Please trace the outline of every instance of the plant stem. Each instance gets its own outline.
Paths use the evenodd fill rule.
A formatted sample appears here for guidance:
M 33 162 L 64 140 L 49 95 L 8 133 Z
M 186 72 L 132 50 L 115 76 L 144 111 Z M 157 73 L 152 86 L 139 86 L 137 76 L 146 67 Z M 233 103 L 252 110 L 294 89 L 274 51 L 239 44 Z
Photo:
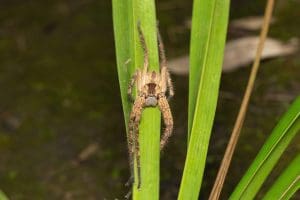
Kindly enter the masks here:
M 256 54 L 255 60 L 252 68 L 250 76 L 244 96 L 242 102 L 237 119 L 234 126 L 233 130 L 220 167 L 212 190 L 210 194 L 209 200 L 215 200 L 219 199 L 228 170 L 229 166 L 231 162 L 234 151 L 240 134 L 245 117 L 250 98 L 253 88 L 260 62 L 261 55 L 263 50 L 265 40 L 267 35 L 270 22 L 273 10 L 274 0 L 268 0 L 265 12 L 263 27 L 260 35 L 260 39 Z

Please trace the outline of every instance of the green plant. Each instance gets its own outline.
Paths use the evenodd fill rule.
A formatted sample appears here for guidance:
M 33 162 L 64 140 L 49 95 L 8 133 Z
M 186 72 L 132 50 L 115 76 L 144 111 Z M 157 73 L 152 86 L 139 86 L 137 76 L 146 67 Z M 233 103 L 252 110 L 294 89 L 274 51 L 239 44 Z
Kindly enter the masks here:
M 273 130 L 271 134 L 262 147 L 259 152 L 255 159 L 252 163 L 247 171 L 235 189 L 230 198 L 231 199 L 253 199 L 263 183 L 273 168 L 288 145 L 300 130 L 300 95 L 289 108 Z M 291 170 L 291 172 L 286 172 L 286 174 L 293 175 Z
M 272 199 L 270 198 L 277 199 L 290 199 L 293 195 L 295 193 L 300 189 L 300 155 L 298 155 L 284 171 L 276 181 L 270 189 L 263 198 L 265 200 Z
M 189 91 L 188 130 L 189 139 L 188 140 L 188 148 L 184 170 L 179 195 L 179 199 L 197 199 L 201 184 L 206 160 L 206 156 L 216 108 L 223 57 L 228 19 L 229 9 L 229 0 L 195 0 L 193 7 L 192 27 L 190 49 L 190 68 Z
M 0 190 L 0 200 L 8 200 L 8 199 L 4 193 Z
M 157 71 L 159 67 L 157 43 L 157 35 L 155 9 L 155 5 L 153 0 L 113 0 L 113 12 L 114 30 L 118 72 L 126 128 L 127 130 L 128 119 L 131 109 L 131 105 L 127 96 L 127 89 L 129 80 L 136 69 L 143 65 L 143 54 L 138 37 L 137 30 L 137 23 L 140 22 L 149 52 L 149 69 Z M 160 130 L 160 113 L 158 108 L 148 108 L 143 111 L 142 118 L 139 129 L 140 137 L 141 176 L 142 186 L 138 191 L 135 184 L 133 195 L 133 199 L 145 199 L 151 195 L 151 199 L 158 199 L 159 195 L 159 152 Z
M 178 199 L 197 199 L 199 195 L 206 159 L 207 150 L 215 113 L 226 34 L 229 9 L 229 0 L 194 0 L 193 11 L 190 53 L 189 106 L 188 121 L 188 149 Z M 135 69 L 142 66 L 143 54 L 139 43 L 136 25 L 140 20 L 150 54 L 150 68 L 157 71 L 159 67 L 158 62 L 156 31 L 156 22 L 154 0 L 127 0 L 121 1 L 113 0 L 113 15 L 118 71 L 125 122 L 127 128 L 129 114 L 131 109 L 131 105 L 127 97 L 127 89 L 129 80 Z M 299 117 L 300 111 L 300 96 L 292 105 L 274 129 L 271 135 L 231 196 L 230 199 L 252 199 L 270 172 L 289 143 L 299 131 L 300 127 Z M 146 108 L 143 113 L 140 125 L 141 165 L 142 175 L 142 187 L 139 191 L 134 186 L 133 199 L 159 199 L 159 162 L 160 116 L 158 108 Z M 283 184 L 283 180 L 290 180 L 299 172 L 294 169 L 299 159 L 295 160 L 288 169 L 278 180 L 266 195 L 267 197 L 273 194 L 277 187 Z M 287 196 L 291 196 L 293 192 L 299 188 L 299 182 L 297 178 L 297 185 L 290 190 Z M 259 52 L 254 65 L 258 66 L 260 57 Z M 262 30 L 264 37 L 267 33 L 267 28 Z M 219 195 L 210 199 L 219 199 Z M 289 188 L 287 183 L 284 188 Z M 290 185 L 295 182 L 289 181 Z M 254 78 L 251 83 L 253 87 Z M 243 122 L 244 116 L 240 120 Z M 250 97 L 251 89 L 248 97 Z

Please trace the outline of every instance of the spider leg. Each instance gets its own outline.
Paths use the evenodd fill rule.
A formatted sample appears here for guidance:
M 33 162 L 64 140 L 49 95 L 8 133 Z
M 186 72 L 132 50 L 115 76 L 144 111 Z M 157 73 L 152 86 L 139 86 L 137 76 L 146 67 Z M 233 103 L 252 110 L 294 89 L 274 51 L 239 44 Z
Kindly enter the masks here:
M 133 89 L 134 85 L 138 78 L 138 70 L 136 70 L 134 74 L 132 76 L 129 83 L 127 93 L 129 98 L 132 103 L 134 100 L 132 89 Z
M 167 70 L 166 76 L 167 82 L 168 94 L 168 98 L 167 96 L 168 100 L 174 96 L 174 88 L 170 75 L 169 71 Z
M 164 44 L 160 33 L 158 27 L 157 30 L 157 34 L 158 42 L 159 52 L 160 64 L 161 68 L 167 67 L 166 60 L 165 52 L 164 48 Z
M 160 64 L 162 77 L 166 82 L 166 86 L 168 90 L 168 99 L 172 98 L 174 95 L 174 89 L 173 84 L 171 80 L 170 74 L 167 67 L 167 63 L 165 54 L 164 45 L 161 35 L 158 28 L 157 29 L 158 44 L 159 50 Z
M 125 199 L 129 199 L 132 193 L 131 189 L 124 197 Z
M 165 96 L 161 94 L 159 97 L 158 102 L 159 107 L 163 116 L 164 123 L 165 125 L 165 129 L 162 138 L 161 137 L 160 147 L 161 151 L 163 149 L 167 142 L 169 137 L 172 135 L 173 127 L 173 119 L 169 105 L 167 100 Z
M 129 158 L 130 172 L 130 177 L 128 181 L 126 182 L 125 186 L 129 186 L 128 187 L 134 182 L 134 146 L 135 140 L 134 136 L 133 123 L 131 119 L 130 118 L 129 126 L 128 143 Z
M 137 25 L 139 36 L 139 37 L 143 51 L 144 51 L 144 66 L 143 70 L 144 74 L 147 72 L 149 63 L 149 55 L 147 47 L 145 40 L 145 39 L 144 35 L 142 31 L 140 22 L 139 21 Z
M 129 153 L 131 173 L 134 178 L 134 154 L 136 158 L 137 168 L 137 188 L 140 188 L 141 182 L 140 158 L 139 139 L 139 125 L 144 104 L 145 100 L 143 96 L 139 96 L 134 103 L 131 114 L 130 113 L 129 130 L 129 139 L 128 137 L 129 143 Z
M 134 182 L 134 178 L 132 174 L 131 174 L 128 180 L 125 184 L 126 187 L 132 186 L 130 185 Z M 131 159 L 130 158 L 130 160 L 131 160 Z

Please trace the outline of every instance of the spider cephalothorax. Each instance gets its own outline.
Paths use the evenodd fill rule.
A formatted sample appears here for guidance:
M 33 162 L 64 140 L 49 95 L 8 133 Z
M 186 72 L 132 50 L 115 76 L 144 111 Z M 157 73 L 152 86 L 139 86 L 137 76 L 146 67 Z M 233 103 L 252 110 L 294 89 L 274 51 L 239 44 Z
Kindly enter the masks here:
M 128 88 L 128 92 L 129 96 L 133 99 L 132 94 L 132 89 L 135 83 L 138 92 L 134 102 L 130 116 L 129 123 L 129 149 L 131 168 L 132 178 L 134 173 L 133 170 L 134 156 L 135 154 L 137 166 L 137 187 L 140 188 L 141 181 L 140 174 L 140 164 L 139 139 L 139 125 L 143 108 L 148 107 L 154 107 L 158 106 L 162 113 L 163 118 L 165 126 L 166 127 L 162 136 L 160 144 L 160 149 L 163 149 L 169 137 L 171 136 L 173 128 L 173 120 L 172 116 L 167 99 L 166 95 L 168 95 L 168 98 L 174 95 L 173 87 L 167 67 L 166 63 L 166 59 L 164 50 L 162 40 L 158 32 L 158 42 L 160 58 L 160 72 L 148 71 L 149 60 L 147 47 L 145 42 L 144 37 L 139 24 L 138 25 L 138 30 L 142 47 L 144 52 L 144 64 L 143 69 L 137 69 L 134 74 L 131 80 Z

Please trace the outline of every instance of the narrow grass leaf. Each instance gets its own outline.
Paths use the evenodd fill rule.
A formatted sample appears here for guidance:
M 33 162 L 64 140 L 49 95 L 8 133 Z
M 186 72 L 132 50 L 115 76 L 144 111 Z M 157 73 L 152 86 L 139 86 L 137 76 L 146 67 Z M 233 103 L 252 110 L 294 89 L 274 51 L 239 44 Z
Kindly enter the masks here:
M 137 68 L 141 68 L 143 65 L 143 53 L 137 31 L 137 23 L 140 22 L 145 38 L 149 53 L 149 70 L 154 70 L 158 71 L 159 67 L 158 57 L 157 42 L 156 20 L 155 13 L 155 5 L 154 0 L 112 0 L 115 42 L 117 59 L 118 74 L 121 92 L 122 102 L 126 127 L 127 127 L 129 115 L 131 111 L 131 104 L 127 96 L 127 89 L 130 78 Z M 141 187 L 139 191 L 136 187 L 136 183 L 133 192 L 133 199 L 146 199 L 150 197 L 154 200 L 159 198 L 159 152 L 160 130 L 160 111 L 156 108 L 146 108 L 143 112 L 139 128 L 139 134 L 141 166 Z
M 253 199 L 259 190 L 261 186 L 273 168 L 288 145 L 295 136 L 299 132 L 300 128 L 300 95 L 292 104 L 273 130 L 271 134 L 261 149 L 249 168 L 235 189 L 230 198 L 230 199 L 234 200 L 239 199 Z
M 197 99 L 199 95 L 199 90 L 203 87 L 201 84 L 204 79 L 200 77 L 206 77 L 206 70 L 209 69 L 216 71 L 214 79 L 211 81 L 216 81 L 218 86 L 220 76 L 219 71 L 222 66 L 224 46 L 226 35 L 226 30 L 228 22 L 229 4 L 229 0 L 222 1 L 218 0 L 194 0 L 193 7 L 192 26 L 191 30 L 190 53 L 190 63 L 189 86 L 188 118 L 188 138 L 190 135 L 191 131 L 196 109 Z M 218 64 L 214 66 L 209 66 L 206 64 L 214 64 Z M 213 56 L 217 56 L 214 59 Z M 214 91 L 214 93 L 219 94 Z
M 289 165 L 283 172 L 263 198 L 263 200 L 273 199 L 282 200 L 286 200 L 291 198 L 300 188 L 300 153 Z
M 123 109 L 126 128 L 127 129 L 128 120 L 131 109 L 131 105 L 128 98 L 127 94 L 127 90 L 131 74 L 133 73 L 135 64 L 134 61 L 136 61 L 132 58 L 134 54 L 133 37 L 133 28 L 132 23 L 133 25 L 132 13 L 131 15 L 130 10 L 132 3 L 128 0 L 125 1 L 113 0 L 113 14 L 114 32 L 115 46 L 117 63 L 118 75 L 119 82 Z
M 194 0 L 191 37 L 190 60 L 189 101 L 189 111 L 188 115 L 189 133 L 188 150 L 182 179 L 178 199 L 197 199 L 198 197 L 203 175 L 210 135 L 214 119 L 219 87 L 227 28 L 229 9 L 229 0 Z

